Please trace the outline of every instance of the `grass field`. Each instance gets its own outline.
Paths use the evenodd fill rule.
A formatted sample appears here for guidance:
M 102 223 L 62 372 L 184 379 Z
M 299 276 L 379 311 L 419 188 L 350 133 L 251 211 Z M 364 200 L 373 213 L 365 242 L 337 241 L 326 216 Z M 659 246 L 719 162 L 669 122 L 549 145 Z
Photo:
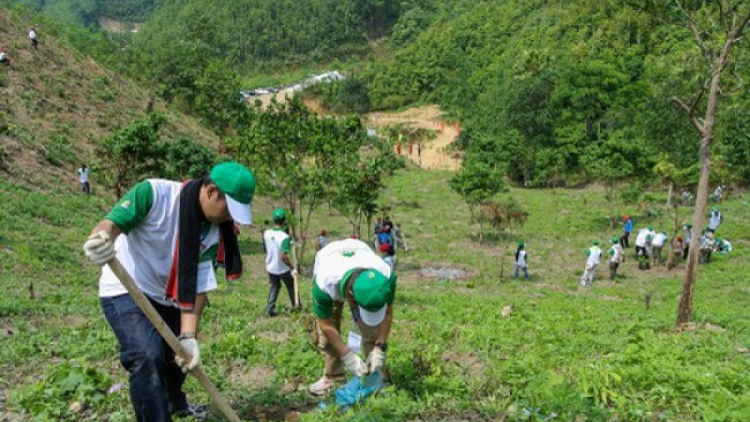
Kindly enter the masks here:
M 750 328 L 749 246 L 750 226 L 747 197 L 736 196 L 721 205 L 725 220 L 718 234 L 731 240 L 736 250 L 727 256 L 716 255 L 709 265 L 701 266 L 695 296 L 695 326 L 677 331 L 673 325 L 684 272 L 660 267 L 638 272 L 630 250 L 617 283 L 605 281 L 604 266 L 593 288 L 581 289 L 576 285 L 585 263 L 585 250 L 595 238 L 605 244 L 614 231 L 608 230 L 603 189 L 511 190 L 510 194 L 530 213 L 527 224 L 500 237 L 487 235 L 481 246 L 465 205 L 447 186 L 450 174 L 409 169 L 393 179 L 381 202 L 392 207 L 391 217 L 405 229 L 410 250 L 398 254 L 399 287 L 388 359 L 395 385 L 359 407 L 342 412 L 317 410 L 317 402 L 302 389 L 322 374 L 322 359 L 309 341 L 310 278 L 303 278 L 302 299 L 306 308 L 300 315 L 284 310 L 278 318 L 266 318 L 263 312 L 268 289 L 258 228 L 243 229 L 241 240 L 247 271 L 242 282 L 222 283 L 203 319 L 201 354 L 205 370 L 243 419 L 306 421 L 544 421 L 750 421 Z M 41 195 L 0 180 L 0 328 L 0 421 L 45 420 L 132 421 L 125 371 L 119 366 L 116 340 L 98 308 L 97 269 L 85 262 L 81 247 L 89 230 L 113 205 L 112 199 L 69 194 Z M 617 204 L 617 213 L 633 215 L 637 229 L 648 224 L 669 231 L 673 220 L 671 211 L 651 204 L 647 218 L 636 204 Z M 331 239 L 347 237 L 346 221 L 323 208 L 314 216 L 313 231 L 326 228 Z M 510 279 L 515 242 L 522 239 L 527 245 L 532 282 Z M 421 277 L 420 269 L 444 266 L 466 270 L 470 277 L 458 280 Z M 256 222 L 267 219 L 274 205 L 259 197 L 254 208 Z M 192 401 L 207 402 L 208 397 L 192 379 L 187 385 Z M 686 220 L 692 210 L 680 207 L 678 220 Z M 125 382 L 124 386 L 112 394 L 104 394 L 109 387 Z M 505 305 L 513 307 L 510 317 L 500 315 Z M 664 193 L 654 191 L 653 197 L 663 202 Z M 503 261 L 505 281 L 498 276 Z M 283 292 L 279 303 L 289 308 Z M 303 262 L 311 268 L 310 253 Z

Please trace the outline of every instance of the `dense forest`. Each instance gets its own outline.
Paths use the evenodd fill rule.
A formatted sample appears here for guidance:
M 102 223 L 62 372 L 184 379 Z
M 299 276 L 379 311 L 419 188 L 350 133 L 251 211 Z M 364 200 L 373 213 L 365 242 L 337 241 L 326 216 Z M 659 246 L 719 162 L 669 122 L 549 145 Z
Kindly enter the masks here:
M 163 2 L 162 0 L 2 0 L 0 4 L 20 4 L 49 16 L 61 23 L 96 27 L 99 17 L 104 17 L 131 22 L 140 22 L 147 19 L 157 5 Z

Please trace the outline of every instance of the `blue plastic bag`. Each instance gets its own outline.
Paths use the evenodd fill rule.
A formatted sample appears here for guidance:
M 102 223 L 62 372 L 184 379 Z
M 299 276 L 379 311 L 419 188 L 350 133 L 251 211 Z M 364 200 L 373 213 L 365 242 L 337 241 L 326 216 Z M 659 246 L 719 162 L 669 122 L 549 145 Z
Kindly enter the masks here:
M 347 382 L 343 387 L 335 391 L 335 400 L 336 406 L 341 410 L 359 403 L 383 387 L 382 375 L 379 371 L 361 378 L 359 377 L 354 377 Z M 319 408 L 325 408 L 328 406 L 321 401 Z

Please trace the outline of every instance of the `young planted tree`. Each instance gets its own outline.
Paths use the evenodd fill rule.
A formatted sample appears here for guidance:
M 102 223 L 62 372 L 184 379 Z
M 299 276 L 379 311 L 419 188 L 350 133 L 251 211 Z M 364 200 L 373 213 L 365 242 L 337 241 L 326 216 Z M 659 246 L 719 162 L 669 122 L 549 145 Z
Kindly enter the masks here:
M 288 212 L 293 217 L 289 219 L 293 239 L 301 239 L 300 257 L 304 255 L 306 234 L 312 212 L 327 199 L 337 178 L 341 157 L 349 157 L 355 154 L 359 147 L 363 129 L 360 121 L 356 116 L 340 119 L 318 117 L 305 107 L 300 100 L 294 98 L 284 104 L 273 102 L 263 111 L 259 111 L 255 119 L 234 138 L 227 142 L 230 149 L 255 172 L 261 192 L 282 201 Z
M 164 116 L 159 114 L 152 114 L 138 120 L 125 127 L 118 130 L 110 136 L 99 140 L 96 146 L 97 154 L 100 158 L 103 172 L 104 185 L 114 191 L 116 197 L 120 198 L 125 191 L 137 181 L 145 176 L 156 176 L 163 167 L 166 145 L 159 140 L 159 132 L 166 120 Z
M 450 187 L 461 196 L 468 206 L 472 220 L 477 221 L 479 225 L 479 238 L 480 244 L 483 239 L 482 221 L 478 213 L 480 205 L 489 202 L 497 193 L 509 189 L 504 177 L 506 168 L 498 162 L 497 144 L 492 141 L 482 137 L 475 137 L 472 141 L 466 152 L 462 167 L 449 181 Z
M 522 226 L 526 221 L 528 217 L 528 213 L 512 198 L 502 201 L 493 201 L 483 204 L 480 208 L 480 219 L 487 219 L 496 232 L 499 238 L 505 231 L 510 232 L 513 226 Z M 502 283 L 505 279 L 505 275 L 504 271 L 505 263 L 505 250 L 504 243 L 500 242 L 500 271 L 499 278 Z
M 695 207 L 692 219 L 693 227 L 697 230 L 703 227 L 708 196 L 709 180 L 711 169 L 710 149 L 714 136 L 714 131 L 721 96 L 731 93 L 730 87 L 722 87 L 721 78 L 728 66 L 736 59 L 732 49 L 741 39 L 750 19 L 750 5 L 742 1 L 717 0 L 697 3 L 677 0 L 676 4 L 699 49 L 704 60 L 704 68 L 696 76 L 701 82 L 697 90 L 688 101 L 675 95 L 672 100 L 683 109 L 700 138 L 699 163 L 699 177 Z M 690 322 L 692 317 L 693 298 L 698 265 L 699 248 L 691 247 L 676 320 L 677 325 Z M 742 87 L 742 79 L 736 79 L 737 86 Z
M 367 228 L 371 225 L 372 219 L 378 210 L 377 201 L 386 186 L 386 179 L 398 169 L 404 167 L 404 161 L 395 155 L 388 140 L 372 137 L 360 137 L 366 144 L 356 150 L 350 150 L 351 156 L 339 156 L 334 181 L 331 192 L 331 204 L 348 219 L 358 237 L 361 237 L 361 230 L 362 220 L 366 220 Z

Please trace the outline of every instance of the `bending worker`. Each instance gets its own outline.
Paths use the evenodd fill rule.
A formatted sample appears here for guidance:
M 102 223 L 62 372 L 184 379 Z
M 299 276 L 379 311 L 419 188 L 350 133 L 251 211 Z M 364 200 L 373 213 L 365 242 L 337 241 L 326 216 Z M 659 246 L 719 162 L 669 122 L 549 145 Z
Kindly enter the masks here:
M 182 387 L 186 373 L 200 364 L 198 340 L 199 324 L 209 291 L 217 289 L 215 269 L 217 262 L 223 262 L 228 279 L 238 278 L 243 270 L 234 224 L 251 224 L 250 204 L 255 190 L 255 179 L 252 173 L 241 164 L 229 162 L 216 165 L 207 176 L 182 183 L 159 179 L 148 179 L 134 186 L 92 231 L 83 248 L 88 259 L 98 265 L 103 265 L 116 257 L 179 340 L 182 348 L 189 352 L 190 360 L 175 355 L 108 265 L 103 267 L 99 282 L 99 296 L 103 312 L 119 343 L 120 361 L 129 374 L 130 396 L 137 422 L 170 422 L 173 416 L 201 416 L 206 410 L 187 403 Z
M 363 242 L 355 239 L 348 239 L 329 243 L 316 254 L 314 269 L 313 294 L 313 310 L 317 318 L 318 344 L 325 358 L 324 375 L 308 388 L 311 394 L 320 395 L 327 393 L 336 381 L 344 381 L 345 370 L 359 377 L 379 371 L 383 374 L 383 378 L 387 381 L 387 374 L 384 369 L 388 338 L 390 333 L 397 280 L 389 265 Z M 348 347 L 341 337 L 341 318 L 345 302 L 347 303 L 362 335 L 362 348 L 367 358 L 365 362 Z

